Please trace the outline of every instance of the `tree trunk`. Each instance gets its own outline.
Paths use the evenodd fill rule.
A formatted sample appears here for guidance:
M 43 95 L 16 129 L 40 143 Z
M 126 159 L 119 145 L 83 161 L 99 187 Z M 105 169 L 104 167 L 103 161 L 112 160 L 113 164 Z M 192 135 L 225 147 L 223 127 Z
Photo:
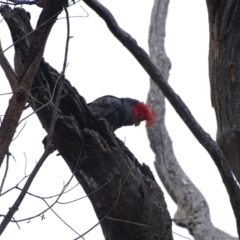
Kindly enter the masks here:
M 223 152 L 227 158 L 234 173 L 239 183 L 240 181 L 240 112 L 240 36 L 239 25 L 240 1 L 236 0 L 230 0 L 226 1 L 218 0 L 219 1 L 208 0 L 207 2 L 209 18 L 210 36 L 209 65 L 212 104 L 216 112 L 217 124 L 217 140 Z

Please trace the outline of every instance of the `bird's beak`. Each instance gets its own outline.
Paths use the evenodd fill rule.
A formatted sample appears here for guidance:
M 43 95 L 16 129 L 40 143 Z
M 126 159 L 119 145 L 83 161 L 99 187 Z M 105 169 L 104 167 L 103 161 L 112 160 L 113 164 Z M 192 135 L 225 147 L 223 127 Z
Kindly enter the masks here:
M 135 124 L 135 126 L 139 126 L 141 122 L 142 121 L 136 121 Z

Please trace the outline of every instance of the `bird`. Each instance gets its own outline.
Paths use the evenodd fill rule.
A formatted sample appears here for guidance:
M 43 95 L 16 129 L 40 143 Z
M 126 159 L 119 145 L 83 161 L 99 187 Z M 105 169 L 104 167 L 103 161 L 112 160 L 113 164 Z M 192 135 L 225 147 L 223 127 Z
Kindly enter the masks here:
M 114 131 L 124 126 L 130 126 L 132 125 L 139 126 L 142 121 L 146 120 L 146 126 L 151 127 L 155 122 L 156 118 L 156 114 L 153 108 L 149 104 L 130 98 L 119 98 L 111 95 L 107 95 L 98 98 L 92 102 L 88 103 L 88 106 L 93 113 L 100 115 L 100 117 L 105 118 L 112 128 L 113 132 Z

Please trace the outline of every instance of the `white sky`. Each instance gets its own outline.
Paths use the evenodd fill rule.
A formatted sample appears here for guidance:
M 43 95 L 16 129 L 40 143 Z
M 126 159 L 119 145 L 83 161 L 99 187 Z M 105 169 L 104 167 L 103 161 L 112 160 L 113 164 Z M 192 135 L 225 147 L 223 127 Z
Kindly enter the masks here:
M 121 97 L 129 97 L 141 100 L 146 100 L 149 84 L 149 77 L 126 49 L 113 37 L 102 20 L 85 5 L 81 4 L 89 14 L 89 18 L 71 18 L 71 37 L 68 61 L 69 65 L 66 71 L 66 76 L 77 89 L 82 96 L 89 102 L 100 96 L 109 94 Z M 215 139 L 216 126 L 214 113 L 210 101 L 208 73 L 208 23 L 205 2 L 201 0 L 172 0 L 170 4 L 167 25 L 166 49 L 172 63 L 169 82 L 189 107 L 193 114 L 207 132 Z M 237 236 L 235 221 L 227 195 L 215 165 L 206 152 L 195 139 L 167 101 L 167 113 L 166 120 L 176 155 L 182 167 L 194 183 L 201 191 L 207 200 L 210 208 L 212 221 L 215 226 L 232 235 Z M 23 132 L 11 145 L 10 152 L 15 156 L 17 163 L 11 159 L 9 175 L 5 186 L 5 190 L 13 186 L 24 176 L 25 152 L 27 159 L 27 174 L 29 174 L 43 152 L 41 141 L 45 135 L 36 117 L 32 116 L 28 120 Z M 123 0 L 119 1 L 101 0 L 101 3 L 108 7 L 115 17 L 122 28 L 133 36 L 141 47 L 148 51 L 148 29 L 153 1 Z M 55 239 L 72 239 L 77 236 L 49 211 L 45 214 L 46 219 L 42 222 L 40 218 L 33 219 L 30 223 L 20 223 L 20 231 L 15 224 L 10 224 L 2 236 L 2 240 Z M 29 191 L 42 196 L 50 196 L 60 192 L 64 182 L 66 183 L 71 175 L 64 161 L 54 153 L 47 160 L 34 181 Z M 56 205 L 55 209 L 59 215 L 81 234 L 98 222 L 88 200 L 84 199 L 76 203 L 65 205 Z M 154 156 L 149 146 L 144 124 L 139 127 L 126 127 L 116 131 L 117 136 L 123 140 L 140 162 L 144 162 L 149 165 L 154 173 Z M 59 20 L 55 25 L 48 41 L 44 57 L 52 66 L 61 71 L 63 62 L 66 34 L 66 20 Z M 15 215 L 15 219 L 21 219 L 38 213 L 47 207 L 41 200 L 26 197 L 19 210 Z M 0 199 L 0 213 L 4 213 L 12 205 L 19 193 L 15 190 Z M 1 21 L 0 30 L 3 49 L 10 45 L 11 41 L 7 34 L 7 27 Z M 73 192 L 62 197 L 62 201 L 71 200 L 85 195 L 79 186 Z M 86 240 L 97 239 L 102 240 L 101 229 L 98 227 L 85 236 Z M 0 74 L 2 80 L 0 93 L 11 92 L 2 70 Z M 11 95 L 1 96 L 0 114 L 3 115 Z M 32 6 L 27 8 L 32 14 L 32 20 L 35 25 L 41 9 Z M 172 218 L 176 210 L 176 206 L 165 192 L 166 201 Z M 85 15 L 79 4 L 69 9 L 71 16 Z M 176 227 L 173 223 L 173 231 L 186 237 L 191 237 L 186 230 Z M 174 239 L 179 240 L 184 239 L 174 233 Z M 7 52 L 11 62 L 13 50 Z M 3 173 L 4 167 L 0 172 L 0 180 Z M 25 115 L 30 114 L 30 109 Z

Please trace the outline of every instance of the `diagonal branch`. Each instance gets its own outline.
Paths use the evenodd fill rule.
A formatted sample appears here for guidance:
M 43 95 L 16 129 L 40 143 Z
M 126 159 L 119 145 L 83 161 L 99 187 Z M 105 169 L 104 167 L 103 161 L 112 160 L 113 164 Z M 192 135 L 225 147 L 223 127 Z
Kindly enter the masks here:
M 120 28 L 112 15 L 109 10 L 96 0 L 84 0 L 84 2 L 98 14 L 106 23 L 108 27 L 112 33 L 133 55 L 155 83 L 161 90 L 165 96 L 188 127 L 193 134 L 202 145 L 208 152 L 212 158 L 216 165 L 219 171 L 225 186 L 229 195 L 232 206 L 237 221 L 237 225 L 239 236 L 240 234 L 240 209 L 239 205 L 240 199 L 240 194 L 239 187 L 233 176 L 227 160 L 223 154 L 221 150 L 215 141 L 211 138 L 209 134 L 205 132 L 195 119 L 188 108 L 178 95 L 174 92 L 170 85 L 166 82 L 161 73 L 156 66 L 152 63 L 147 54 L 143 49 L 139 47 L 134 39 L 127 33 Z
M 32 172 L 23 188 L 22 192 L 20 194 L 13 205 L 9 210 L 0 225 L 0 235 L 2 234 L 7 226 L 11 220 L 15 213 L 18 209 L 26 194 L 33 180 L 41 167 L 45 160 L 49 155 L 51 153 L 51 149 L 47 148 L 44 152 L 37 164 Z
M 8 152 L 7 154 L 6 167 L 2 181 L 0 187 L 0 197 L 3 189 L 3 188 L 7 175 L 9 167 L 9 159 L 10 153 Z
M 39 25 L 51 18 L 51 21 L 47 24 L 43 26 L 37 31 L 33 33 L 33 39 L 31 43 L 29 51 L 17 84 L 15 93 L 11 99 L 4 118 L 1 125 L 0 132 L 0 167 L 2 163 L 9 146 L 12 140 L 20 118 L 27 100 L 27 92 L 29 91 L 38 69 L 42 58 L 46 42 L 52 27 L 53 26 L 62 7 L 61 6 L 60 1 L 51 1 L 49 10 L 43 10 L 39 20 L 38 25 Z M 4 16 L 4 9 L 9 8 L 7 5 L 1 8 Z
M 1 54 L 0 55 L 0 64 L 7 78 L 8 79 L 12 89 L 13 89 L 13 92 L 16 88 L 17 82 L 17 74 L 16 76 L 15 72 L 8 61 L 3 52 L 2 46 L 1 44 L 1 40 L 0 43 L 0 53 L 3 53 Z

